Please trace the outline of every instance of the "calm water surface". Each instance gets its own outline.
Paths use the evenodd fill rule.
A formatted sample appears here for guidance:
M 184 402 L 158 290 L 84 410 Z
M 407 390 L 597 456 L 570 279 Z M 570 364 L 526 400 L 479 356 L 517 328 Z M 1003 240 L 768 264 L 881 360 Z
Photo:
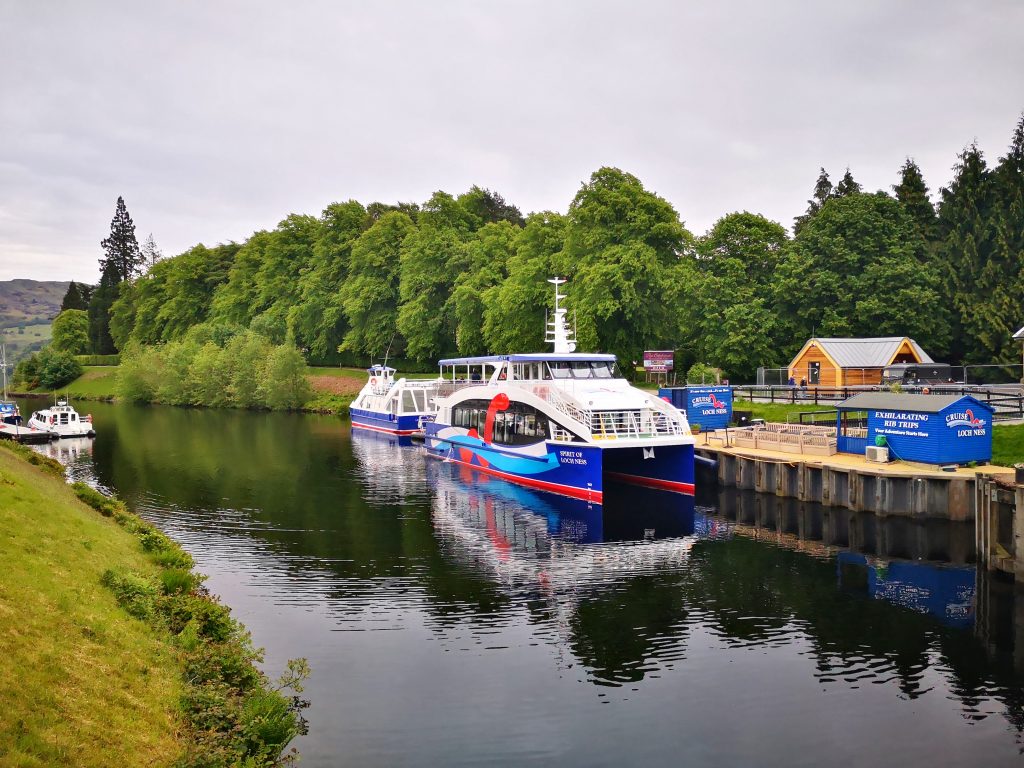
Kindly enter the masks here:
M 100 436 L 94 441 L 65 441 L 49 449 L 69 466 L 70 475 L 114 492 L 181 542 L 267 653 L 267 670 L 275 674 L 289 657 L 305 656 L 311 663 L 309 735 L 298 740 L 303 766 L 506 765 L 918 765 L 1017 764 L 1024 746 L 1023 639 L 1015 650 L 1015 603 L 1004 586 L 975 577 L 971 527 L 866 517 L 748 494 L 702 491 L 697 500 L 628 488 L 612 494 L 604 510 L 468 474 L 385 439 L 355 434 L 338 418 L 89 404 Z

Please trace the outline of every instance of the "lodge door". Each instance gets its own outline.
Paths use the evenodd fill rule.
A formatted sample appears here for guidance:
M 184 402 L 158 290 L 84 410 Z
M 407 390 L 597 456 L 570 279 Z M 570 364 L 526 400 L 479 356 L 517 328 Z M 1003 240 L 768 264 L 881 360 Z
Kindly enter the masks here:
M 811 385 L 816 385 L 820 384 L 820 362 L 812 362 L 808 364 L 808 383 Z

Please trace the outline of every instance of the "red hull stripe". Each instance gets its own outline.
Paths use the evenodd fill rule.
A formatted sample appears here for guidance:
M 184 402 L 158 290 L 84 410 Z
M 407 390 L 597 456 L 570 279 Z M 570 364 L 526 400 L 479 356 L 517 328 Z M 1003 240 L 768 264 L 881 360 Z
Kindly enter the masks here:
M 495 469 L 474 464 L 454 458 L 447 459 L 475 470 L 507 480 L 511 482 L 591 502 L 595 504 L 602 504 L 603 492 L 548 482 L 527 477 L 503 472 Z M 440 455 L 435 458 L 444 459 Z
M 696 486 L 692 483 L 679 482 L 630 474 L 610 471 L 606 473 L 609 477 L 628 483 L 658 489 L 673 491 L 690 495 L 694 495 Z
M 400 436 L 406 436 L 415 434 L 420 430 L 396 430 L 383 428 L 369 425 L 353 421 L 351 424 L 352 428 L 357 428 Z

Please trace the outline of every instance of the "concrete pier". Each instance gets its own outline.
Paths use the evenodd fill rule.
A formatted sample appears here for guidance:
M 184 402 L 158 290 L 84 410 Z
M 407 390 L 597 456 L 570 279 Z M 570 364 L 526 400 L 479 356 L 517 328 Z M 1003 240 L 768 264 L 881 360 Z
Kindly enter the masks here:
M 994 476 L 978 473 L 975 486 L 975 504 L 977 515 L 975 530 L 978 561 L 988 569 L 1012 575 L 1020 584 L 1024 584 L 1024 485 L 1015 484 L 1012 477 L 1000 475 Z
M 731 448 L 709 442 L 696 445 L 697 454 L 718 461 L 717 476 L 719 484 L 815 503 L 884 515 L 897 515 L 913 517 L 935 517 L 957 521 L 973 521 L 975 514 L 975 469 L 959 469 L 951 473 L 923 465 L 889 464 L 871 464 L 859 456 L 838 454 L 830 457 L 805 456 L 773 451 Z M 1013 473 L 1009 468 L 985 467 L 990 472 Z

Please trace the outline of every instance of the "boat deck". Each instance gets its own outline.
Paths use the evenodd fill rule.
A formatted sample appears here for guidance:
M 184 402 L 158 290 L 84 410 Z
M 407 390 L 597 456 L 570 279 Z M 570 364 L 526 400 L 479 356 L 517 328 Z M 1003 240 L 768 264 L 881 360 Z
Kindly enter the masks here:
M 31 429 L 24 426 L 18 426 L 6 424 L 0 424 L 0 439 L 6 439 L 21 443 L 48 443 L 56 437 L 50 433 Z

